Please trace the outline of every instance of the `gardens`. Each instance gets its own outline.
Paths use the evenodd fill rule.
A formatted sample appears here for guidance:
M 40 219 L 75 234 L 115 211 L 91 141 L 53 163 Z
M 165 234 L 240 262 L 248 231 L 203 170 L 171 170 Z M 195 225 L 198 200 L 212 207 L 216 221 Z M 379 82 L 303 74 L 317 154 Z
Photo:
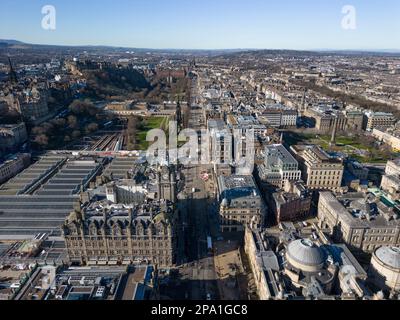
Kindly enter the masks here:
M 167 132 L 169 121 L 169 117 L 130 117 L 128 120 L 127 132 L 128 136 L 128 150 L 145 150 L 149 147 L 149 143 L 146 139 L 148 132 L 153 129 L 161 129 Z
M 336 139 L 336 145 L 330 146 L 331 136 L 329 135 L 323 135 L 304 133 L 286 132 L 284 139 L 287 146 L 298 144 L 311 144 L 318 145 L 326 151 L 346 154 L 349 157 L 362 163 L 384 163 L 391 159 L 392 159 L 399 155 L 395 153 L 389 147 L 376 141 L 374 137 L 363 134 L 346 134 L 338 135 Z

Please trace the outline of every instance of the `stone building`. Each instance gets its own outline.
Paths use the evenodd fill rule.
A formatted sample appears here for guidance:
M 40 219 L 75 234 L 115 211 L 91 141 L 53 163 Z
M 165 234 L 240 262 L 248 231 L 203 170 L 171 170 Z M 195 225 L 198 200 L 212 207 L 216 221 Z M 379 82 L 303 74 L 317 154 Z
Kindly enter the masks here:
M 40 122 L 49 115 L 48 101 L 48 97 L 47 93 L 43 90 L 33 87 L 33 88 L 25 91 L 23 95 L 18 98 L 19 107 L 19 111 L 23 117 L 25 119 L 30 122 L 36 123 Z
M 337 131 L 343 131 L 347 129 L 347 120 L 346 115 L 331 108 L 326 106 L 315 107 L 317 108 L 308 109 L 305 114 L 308 117 L 315 119 L 316 129 L 317 130 L 322 133 L 331 133 L 335 126 Z
M 372 132 L 372 135 L 377 139 L 390 146 L 394 152 L 399 152 L 400 150 L 400 130 L 396 129 L 388 128 L 390 129 L 384 128 L 378 128 L 380 129 L 374 128 Z
M 400 199 L 400 158 L 392 161 L 388 161 L 388 162 L 386 166 L 385 175 L 383 175 L 381 183 L 381 188 L 386 191 L 390 194 L 392 198 Z
M 251 229 L 247 227 L 245 230 L 244 244 L 245 243 L 244 249 L 247 255 L 254 278 L 258 296 L 260 300 L 280 300 L 285 298 L 286 291 L 285 284 L 280 275 L 280 270 L 281 268 L 278 261 L 278 258 L 273 250 L 268 245 L 264 238 L 264 233 Z
M 315 119 L 316 129 L 322 133 L 328 133 L 332 132 L 335 127 L 337 131 L 360 131 L 363 129 L 365 121 L 363 112 L 361 111 L 352 109 L 348 110 L 337 110 L 329 106 L 320 106 L 308 109 L 305 113 L 306 116 Z
M 285 221 L 298 221 L 309 217 L 311 208 L 311 194 L 302 182 L 287 182 L 284 190 L 280 190 L 272 194 L 272 197 L 268 204 L 271 209 L 274 213 L 275 218 L 277 223 Z
M 2 163 L 0 161 L 0 184 L 4 183 L 4 182 L 13 177 L 18 173 L 28 166 L 30 163 L 30 154 L 18 154 L 14 156 L 13 156 Z
M 321 192 L 319 198 L 318 211 L 319 225 L 322 229 L 326 230 L 335 241 L 346 243 L 351 249 L 371 253 L 378 248 L 382 246 L 400 246 L 400 222 L 399 215 L 400 203 L 391 201 L 386 195 L 378 192 L 376 194 L 350 193 L 340 196 L 335 197 L 331 192 Z
M 296 127 L 297 123 L 298 116 L 298 112 L 296 109 L 280 104 L 274 104 L 272 105 L 259 106 L 258 119 L 264 124 L 270 127 L 279 128 L 287 128 Z
M 147 198 L 157 200 L 168 200 L 174 203 L 176 202 L 177 193 L 176 186 L 177 182 L 175 168 L 172 166 L 167 166 L 153 167 L 146 164 L 142 164 L 138 165 L 135 165 L 125 173 L 126 178 L 115 180 L 114 174 L 107 173 L 106 175 L 108 180 L 114 180 L 106 185 L 106 195 L 108 200 L 114 203 L 119 203 L 126 204 L 142 202 Z
M 114 181 L 106 185 L 106 196 L 109 201 L 113 203 L 127 204 L 134 203 L 143 203 L 146 199 L 151 197 L 148 190 L 145 185 L 138 185 L 132 180 L 123 179 L 123 180 Z
M 289 278 L 293 286 L 297 288 L 301 288 L 305 291 L 310 291 L 309 295 L 316 296 L 322 294 L 330 294 L 333 288 L 334 282 L 338 272 L 337 266 L 327 261 L 327 254 L 321 247 L 310 240 L 306 239 L 299 239 L 291 242 L 287 245 L 285 254 L 286 258 L 286 263 L 284 266 L 285 273 Z M 316 292 L 318 294 L 311 294 L 312 291 Z
M 371 292 L 365 285 L 367 274 L 347 247 L 343 244 L 333 244 L 325 239 L 313 241 L 298 234 L 302 233 L 291 229 L 292 236 L 288 237 L 282 232 L 278 236 L 275 232 L 271 233 L 266 230 L 252 230 L 246 227 L 244 248 L 253 274 L 258 295 L 260 300 L 320 299 L 360 299 L 371 296 Z
M 164 267 L 170 267 L 175 264 L 177 252 L 176 221 L 177 217 L 173 204 L 169 201 L 152 201 L 139 205 L 129 205 L 111 204 L 107 202 L 95 202 L 80 210 L 71 213 L 62 227 L 62 231 L 70 261 L 82 264 L 110 264 L 149 263 Z
M 345 113 L 347 120 L 346 129 L 352 131 L 360 131 L 363 129 L 364 121 L 364 115 L 362 111 L 354 110 L 348 110 L 350 111 L 345 111 Z
M 365 115 L 367 119 L 365 122 L 366 124 L 366 129 L 367 131 L 371 131 L 376 128 L 388 128 L 392 127 L 396 123 L 396 119 L 394 115 L 392 113 L 378 112 L 370 112 Z
M 176 179 L 176 175 L 175 168 L 171 166 L 163 166 L 158 169 L 157 174 L 157 178 L 156 182 L 157 188 L 157 199 L 163 199 L 168 200 L 174 203 L 176 202 L 177 193 L 176 186 L 177 182 Z
M 12 150 L 17 148 L 27 141 L 28 137 L 26 127 L 24 122 L 18 124 L 12 125 L 0 125 L 0 151 L 5 151 Z
M 266 207 L 253 177 L 254 176 L 244 176 L 232 175 L 230 176 L 220 176 L 218 179 L 218 198 L 220 202 L 220 224 L 222 232 L 229 232 L 244 231 L 245 226 L 248 225 L 256 228 L 260 227 L 264 224 L 266 212 Z
M 369 273 L 369 279 L 377 288 L 382 289 L 389 291 L 396 291 L 400 293 L 400 247 L 388 247 L 384 246 L 375 250 L 372 256 L 371 265 Z
M 261 155 L 264 157 L 264 163 L 258 166 L 257 165 L 257 169 L 258 177 L 263 188 L 274 187 L 283 188 L 287 181 L 297 181 L 301 180 L 301 172 L 297 161 L 289 152 L 283 145 L 267 145 Z
M 304 145 L 297 145 L 291 147 L 292 152 L 294 153 L 301 166 L 304 181 L 305 181 L 308 188 L 314 190 L 326 190 L 339 191 L 341 188 L 344 170 L 344 165 L 342 160 L 334 156 L 332 156 L 327 153 L 318 146 L 312 145 L 302 146 Z
M 398 158 L 398 159 L 390 161 L 389 160 L 386 166 L 385 174 L 388 175 L 393 175 L 400 176 L 400 158 Z

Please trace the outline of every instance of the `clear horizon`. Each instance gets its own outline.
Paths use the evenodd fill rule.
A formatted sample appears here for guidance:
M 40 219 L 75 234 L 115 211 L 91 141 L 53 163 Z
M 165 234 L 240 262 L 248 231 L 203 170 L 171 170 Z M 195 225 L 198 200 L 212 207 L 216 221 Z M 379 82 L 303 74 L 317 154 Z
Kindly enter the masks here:
M 264 0 L 250 0 L 245 2 L 237 0 L 205 0 L 188 3 L 184 0 L 151 0 L 87 1 L 83 3 L 76 0 L 67 1 L 55 0 L 50 1 L 32 0 L 28 2 L 21 0 L 3 0 L 1 5 L 0 22 L 0 39 L 11 39 L 34 44 L 77 46 L 103 46 L 168 50 L 250 50 L 257 49 L 306 50 L 319 51 L 334 50 L 365 51 L 400 50 L 400 3 L 396 0 L 388 0 L 372 3 L 360 0 L 345 1 L 333 0 L 327 3 L 317 0 L 282 0 L 278 3 L 274 1 Z M 56 30 L 44 30 L 41 25 L 44 14 L 40 11 L 44 5 L 53 5 L 56 9 Z M 346 15 L 341 10 L 348 4 L 356 9 L 356 28 L 347 30 L 342 27 L 342 20 Z

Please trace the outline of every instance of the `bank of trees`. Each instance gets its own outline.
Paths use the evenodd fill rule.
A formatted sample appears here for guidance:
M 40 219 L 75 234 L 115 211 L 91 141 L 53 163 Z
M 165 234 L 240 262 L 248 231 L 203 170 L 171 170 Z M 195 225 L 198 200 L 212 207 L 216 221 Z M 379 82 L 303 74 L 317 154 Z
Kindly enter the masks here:
M 102 118 L 97 109 L 89 100 L 75 100 L 69 105 L 68 109 L 70 114 L 64 118 L 56 118 L 35 127 L 31 130 L 33 146 L 39 149 L 44 150 L 53 148 L 56 149 L 61 147 L 85 135 L 88 135 L 97 131 L 99 127 L 98 123 Z

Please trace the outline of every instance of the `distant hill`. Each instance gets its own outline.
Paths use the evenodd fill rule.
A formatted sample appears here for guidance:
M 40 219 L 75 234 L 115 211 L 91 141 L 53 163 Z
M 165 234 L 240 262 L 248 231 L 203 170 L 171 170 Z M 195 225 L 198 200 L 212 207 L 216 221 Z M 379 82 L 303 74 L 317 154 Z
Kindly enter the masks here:
M 161 49 L 126 47 L 99 45 L 76 45 L 78 46 L 64 45 L 32 44 L 12 39 L 0 39 L 0 49 L 21 49 L 45 51 L 49 49 L 55 51 L 76 50 L 99 51 L 109 50 L 114 52 L 127 51 L 134 51 L 138 53 L 155 52 L 167 52 L 177 54 L 213 55 L 226 55 L 251 54 L 254 56 L 273 55 L 277 54 L 284 55 L 294 55 L 298 56 L 307 55 L 325 55 L 329 54 L 346 55 L 396 55 L 400 54 L 400 49 L 387 49 L 365 50 L 346 50 L 324 49 L 307 50 L 275 49 L 248 49 L 244 48 L 230 49 L 206 49 L 202 50 L 198 49 Z
M 20 42 L 22 41 L 14 40 L 0 39 L 0 44 L 16 45 L 17 44 L 26 44 L 22 42 Z

